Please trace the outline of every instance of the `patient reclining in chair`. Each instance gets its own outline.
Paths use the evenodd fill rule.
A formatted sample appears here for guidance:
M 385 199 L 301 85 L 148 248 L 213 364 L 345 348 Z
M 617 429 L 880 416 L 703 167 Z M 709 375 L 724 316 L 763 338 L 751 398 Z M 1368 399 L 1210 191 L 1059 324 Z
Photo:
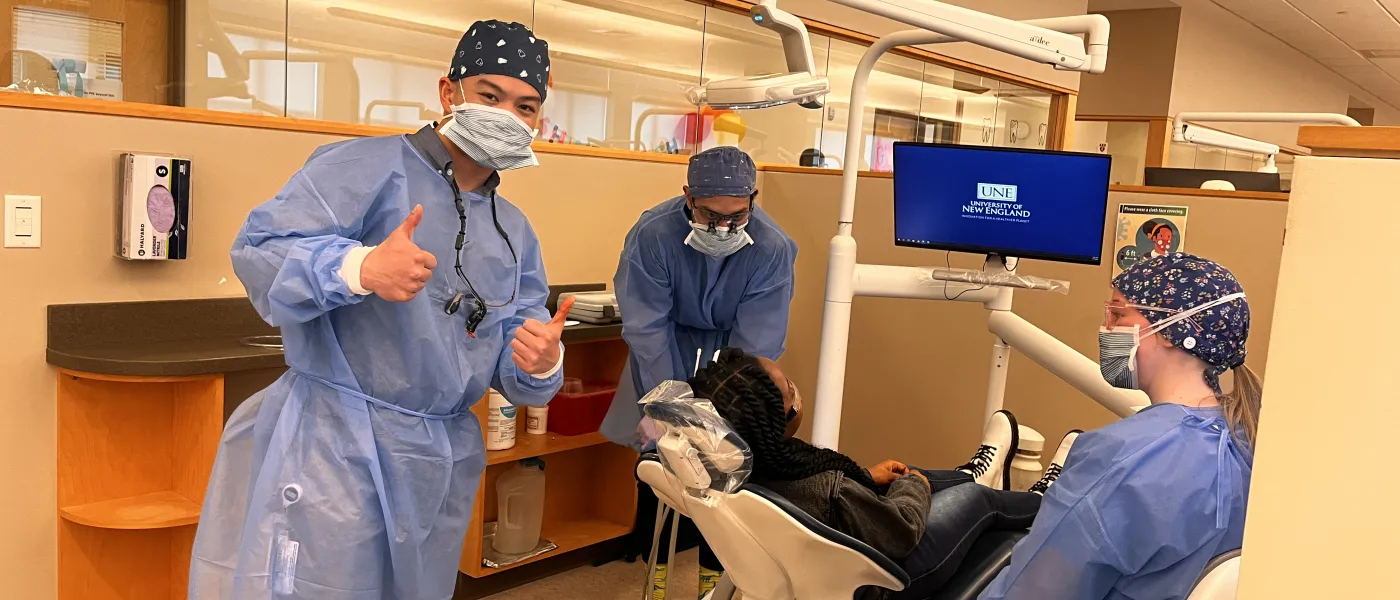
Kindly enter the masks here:
M 902 593 L 867 587 L 857 598 L 925 599 L 939 589 L 954 574 L 976 538 L 986 531 L 1027 529 L 1032 523 L 1042 500 L 1041 493 L 1001 491 L 975 482 L 990 468 L 1000 472 L 1006 465 L 989 465 L 984 451 L 972 463 L 954 471 L 921 471 L 889 459 L 866 470 L 836 451 L 818 448 L 791 436 L 801 415 L 801 399 L 793 385 L 774 362 L 726 348 L 717 359 L 696 373 L 689 383 L 697 397 L 707 398 L 751 449 L 754 467 L 749 481 L 775 491 L 819 521 L 870 546 L 899 563 L 912 580 Z

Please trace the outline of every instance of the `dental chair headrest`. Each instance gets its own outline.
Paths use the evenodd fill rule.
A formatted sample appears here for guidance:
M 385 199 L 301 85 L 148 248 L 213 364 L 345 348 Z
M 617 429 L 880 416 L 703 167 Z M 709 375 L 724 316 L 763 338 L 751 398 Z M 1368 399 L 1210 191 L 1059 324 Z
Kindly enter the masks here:
M 663 466 L 693 493 L 701 495 L 711 492 L 726 494 L 734 493 L 746 482 L 752 469 L 752 455 L 747 445 L 733 430 L 727 421 L 721 417 L 708 400 L 695 398 L 689 384 L 667 380 L 640 400 L 646 418 L 642 425 L 643 437 L 654 441 Z

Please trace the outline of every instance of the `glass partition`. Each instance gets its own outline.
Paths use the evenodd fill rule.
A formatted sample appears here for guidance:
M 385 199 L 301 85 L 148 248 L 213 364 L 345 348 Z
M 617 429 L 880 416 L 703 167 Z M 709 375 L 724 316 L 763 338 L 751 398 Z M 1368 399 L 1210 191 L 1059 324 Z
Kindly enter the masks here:
M 541 135 L 546 141 L 670 153 L 690 153 L 697 142 L 696 107 L 687 101 L 686 92 L 700 83 L 702 47 L 705 37 L 706 7 L 683 0 L 535 0 L 535 33 L 550 41 L 555 88 L 562 103 L 552 98 L 545 104 Z
M 432 0 L 187 0 L 119 3 L 43 2 L 12 3 L 0 19 L 0 87 L 11 91 L 176 105 L 202 109 L 414 129 L 442 115 L 437 85 L 463 32 L 476 20 L 491 18 L 527 24 L 551 44 L 553 64 L 551 91 L 538 124 L 541 141 L 684 155 L 719 145 L 739 145 L 760 162 L 838 168 L 845 163 L 846 118 L 854 69 L 867 47 L 817 34 L 811 36 L 816 67 L 830 78 L 832 90 L 822 111 L 790 105 L 756 111 L 716 111 L 689 103 L 686 92 L 709 81 L 785 71 L 786 67 L 778 35 L 753 25 L 746 15 L 697 0 L 475 0 L 455 3 Z M 1044 149 L 1049 142 L 1052 94 L 892 53 L 883 56 L 871 77 L 866 108 L 861 117 L 862 155 L 854 158 L 864 170 L 891 171 L 893 142 L 915 140 Z
M 170 44 L 173 37 L 168 29 L 172 11 L 167 2 L 113 3 L 83 2 L 43 2 L 28 0 L 0 5 L 0 91 L 82 97 L 118 101 L 165 104 L 172 103 L 178 94 Z

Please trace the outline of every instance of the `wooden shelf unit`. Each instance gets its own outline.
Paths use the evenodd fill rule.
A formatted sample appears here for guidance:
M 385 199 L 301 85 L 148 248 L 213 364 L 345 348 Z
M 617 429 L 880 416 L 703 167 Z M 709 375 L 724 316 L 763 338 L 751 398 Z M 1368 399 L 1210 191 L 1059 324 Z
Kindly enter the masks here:
M 517 444 L 509 450 L 487 452 L 488 466 L 480 484 L 470 525 L 465 540 L 460 570 L 473 578 L 485 577 L 627 535 L 633 530 L 637 497 L 634 471 L 638 454 L 631 449 L 613 444 L 597 432 L 576 436 L 525 433 L 523 408 L 517 416 Z M 502 568 L 487 568 L 482 563 L 485 524 L 497 520 L 496 480 L 520 461 L 539 456 L 546 464 L 546 494 L 542 536 L 559 546 L 557 550 Z M 616 381 L 627 358 L 627 346 L 619 337 L 566 343 L 564 374 L 588 381 Z M 486 402 L 482 401 L 473 406 L 478 418 L 485 424 Z
M 58 427 L 59 600 L 141 600 L 186 598 L 189 561 L 200 509 L 222 429 L 223 382 L 221 376 L 145 378 L 111 376 L 59 370 L 57 395 Z

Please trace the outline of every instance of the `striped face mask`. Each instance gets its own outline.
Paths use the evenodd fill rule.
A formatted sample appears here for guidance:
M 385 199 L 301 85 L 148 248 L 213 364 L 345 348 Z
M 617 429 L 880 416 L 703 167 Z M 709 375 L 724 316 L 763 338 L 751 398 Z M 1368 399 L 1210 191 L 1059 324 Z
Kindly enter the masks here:
M 1139 387 L 1136 356 L 1141 340 L 1212 307 L 1246 297 L 1242 292 L 1223 297 L 1183 311 L 1177 311 L 1169 317 L 1158 322 L 1144 332 L 1140 332 L 1138 326 L 1101 327 L 1099 331 L 1100 361 L 1101 373 L 1107 382 L 1117 388 L 1135 390 Z M 1181 343 L 1182 350 L 1192 351 L 1198 343 L 1195 336 L 1184 337 Z M 1141 307 L 1146 310 L 1152 307 Z
M 473 160 L 482 166 L 498 171 L 505 171 L 535 166 L 539 163 L 530 145 L 537 133 L 515 115 L 505 110 L 478 104 L 467 103 L 452 106 L 452 116 L 441 132 Z

